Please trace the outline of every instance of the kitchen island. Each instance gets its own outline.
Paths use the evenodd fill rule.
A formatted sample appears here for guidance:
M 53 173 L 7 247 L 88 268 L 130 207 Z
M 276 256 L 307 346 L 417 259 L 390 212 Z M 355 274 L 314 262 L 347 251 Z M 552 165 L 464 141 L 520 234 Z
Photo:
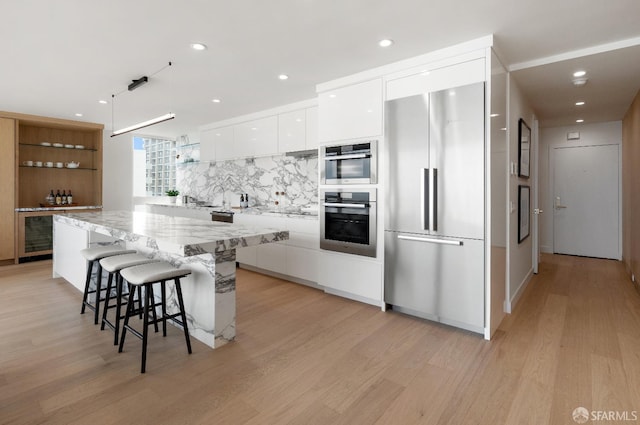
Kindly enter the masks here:
M 289 230 L 270 228 L 255 228 L 234 224 L 206 221 L 196 219 L 127 211 L 102 211 L 104 212 L 63 214 L 54 216 L 53 271 L 54 277 L 63 277 L 81 291 L 84 287 L 86 263 L 79 251 L 84 248 L 99 245 L 116 244 L 129 249 L 135 249 L 148 257 L 170 262 L 176 267 L 189 268 L 193 273 L 185 279 L 182 286 L 189 330 L 192 336 L 213 348 L 218 347 L 235 338 L 235 269 L 236 249 L 289 239 Z

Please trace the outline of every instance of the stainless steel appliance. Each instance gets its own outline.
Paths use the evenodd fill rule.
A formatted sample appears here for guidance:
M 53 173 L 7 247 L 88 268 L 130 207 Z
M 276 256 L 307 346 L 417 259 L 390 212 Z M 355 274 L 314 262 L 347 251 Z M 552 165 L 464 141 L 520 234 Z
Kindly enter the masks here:
M 329 185 L 360 184 L 373 184 L 377 183 L 377 140 L 371 140 L 354 143 L 325 146 L 320 147 L 320 160 L 319 162 L 321 183 Z
M 386 105 L 386 133 L 388 149 L 387 180 L 388 198 L 385 205 L 385 301 L 395 310 L 483 333 L 484 321 L 484 275 L 485 167 L 484 82 L 461 87 L 388 101 Z
M 321 234 L 320 243 L 320 249 L 342 252 L 372 257 L 376 257 L 376 189 L 360 189 L 356 190 L 342 189 L 325 189 L 320 192 L 320 209 L 319 213 Z

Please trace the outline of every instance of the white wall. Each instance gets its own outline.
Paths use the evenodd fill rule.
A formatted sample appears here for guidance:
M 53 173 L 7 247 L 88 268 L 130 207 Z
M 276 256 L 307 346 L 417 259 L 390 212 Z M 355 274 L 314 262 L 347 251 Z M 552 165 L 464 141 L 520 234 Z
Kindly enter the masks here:
M 532 251 L 532 234 L 521 243 L 518 243 L 518 185 L 530 185 L 533 194 L 533 182 L 535 178 L 536 166 L 532 158 L 529 179 L 520 178 L 516 175 L 511 175 L 509 179 L 509 201 L 513 203 L 515 209 L 508 216 L 509 225 L 508 248 L 508 275 L 507 312 L 511 312 L 523 290 L 533 274 Z M 508 129 L 509 151 L 509 162 L 518 164 L 518 121 L 522 117 L 529 127 L 533 128 L 535 117 L 534 112 L 528 103 L 514 79 L 509 76 L 509 110 Z M 534 138 L 533 143 L 537 143 Z
M 622 138 L 622 121 L 617 121 L 593 124 L 577 124 L 573 126 L 566 127 L 544 128 L 540 130 L 539 167 L 539 206 L 544 212 L 540 216 L 540 248 L 542 252 L 553 252 L 553 195 L 551 186 L 549 165 L 552 146 L 579 146 L 609 144 L 621 144 Z M 580 140 L 567 140 L 567 132 L 580 132 Z
M 123 135 L 111 138 L 105 131 L 105 136 L 103 142 L 103 210 L 133 210 L 133 143 L 131 134 Z

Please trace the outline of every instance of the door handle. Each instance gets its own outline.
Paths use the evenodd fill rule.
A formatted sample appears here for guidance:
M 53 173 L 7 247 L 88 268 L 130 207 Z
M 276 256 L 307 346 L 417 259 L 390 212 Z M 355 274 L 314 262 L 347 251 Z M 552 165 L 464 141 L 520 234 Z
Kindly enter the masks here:
M 534 214 L 538 215 L 543 213 L 543 210 L 541 209 L 537 209 L 537 208 L 533 210 Z
M 565 209 L 568 207 L 560 204 L 561 199 L 560 197 L 556 197 L 555 199 L 555 203 L 554 207 L 556 210 L 561 209 Z

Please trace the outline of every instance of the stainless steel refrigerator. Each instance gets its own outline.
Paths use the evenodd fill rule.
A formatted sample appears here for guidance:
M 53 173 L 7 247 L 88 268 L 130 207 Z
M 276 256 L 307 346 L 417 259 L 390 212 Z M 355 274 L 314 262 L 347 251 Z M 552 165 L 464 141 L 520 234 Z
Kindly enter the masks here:
M 485 263 L 484 246 L 485 224 L 485 95 L 484 82 L 388 101 L 386 105 L 386 153 L 385 252 L 385 301 L 394 310 L 482 333 L 484 329 L 485 293 Z

